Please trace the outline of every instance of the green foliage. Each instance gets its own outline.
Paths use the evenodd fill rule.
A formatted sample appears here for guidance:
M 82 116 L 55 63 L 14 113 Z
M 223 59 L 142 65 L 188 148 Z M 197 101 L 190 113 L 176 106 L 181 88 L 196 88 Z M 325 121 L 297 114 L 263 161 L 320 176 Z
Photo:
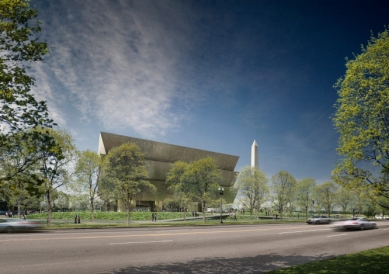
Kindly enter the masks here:
M 196 201 L 202 204 L 203 218 L 205 223 L 205 204 L 215 199 L 218 194 L 218 188 L 222 180 L 221 173 L 214 159 L 210 157 L 207 157 L 190 163 L 178 162 L 173 164 L 167 176 L 167 184 L 170 185 L 169 188 L 175 195 L 181 199 L 185 199 L 186 203 L 190 201 Z
M 43 181 L 44 181 L 42 186 L 46 197 L 48 214 L 47 225 L 51 226 L 51 215 L 53 204 L 54 194 L 57 189 L 63 186 L 71 181 L 72 169 L 76 156 L 76 150 L 72 136 L 70 134 L 63 130 L 46 129 L 50 136 L 55 140 L 56 146 L 49 150 L 44 152 L 42 160 L 40 162 L 40 170 Z M 61 151 L 61 154 L 56 153 L 57 149 Z
M 103 157 L 101 157 L 96 153 L 90 150 L 86 150 L 79 153 L 76 165 L 75 172 L 77 178 L 76 182 L 70 185 L 70 189 L 76 192 L 87 193 L 90 204 L 91 210 L 91 219 L 93 222 L 94 214 L 95 203 L 98 196 L 99 186 L 102 180 L 103 172 L 106 162 Z
M 339 79 L 334 87 L 338 89 L 339 97 L 336 104 L 336 113 L 333 119 L 336 128 L 340 134 L 338 152 L 344 159 L 333 172 L 335 181 L 339 184 L 354 188 L 358 188 L 371 185 L 370 191 L 374 191 L 389 199 L 389 186 L 385 176 L 377 176 L 377 168 L 382 171 L 382 175 L 389 171 L 389 45 L 389 32 L 387 28 L 376 37 L 372 34 L 371 38 L 366 47 L 362 46 L 362 52 L 352 60 L 348 60 L 346 64 L 347 69 L 344 77 Z
M 316 202 L 318 206 L 319 212 L 321 209 L 321 207 L 325 207 L 326 213 L 330 216 L 331 213 L 333 209 L 336 204 L 336 199 L 337 185 L 336 185 L 332 182 L 326 182 L 322 184 L 315 187 L 314 192 L 314 197 Z
M 0 173 L 0 185 L 6 183 L 11 184 L 11 179 L 18 174 L 28 172 L 43 157 L 42 152 L 46 151 L 56 145 L 53 139 L 44 131 L 31 130 L 39 126 L 43 128 L 54 126 L 53 122 L 48 116 L 46 102 L 37 102 L 31 92 L 31 88 L 34 84 L 34 79 L 27 74 L 28 67 L 32 62 L 41 61 L 48 50 L 45 42 L 40 42 L 37 36 L 41 30 L 39 21 L 35 20 L 37 16 L 37 11 L 30 8 L 29 1 L 21 0 L 0 0 L 0 106 L 0 162 L 1 166 Z
M 275 200 L 274 202 L 277 210 L 280 214 L 280 218 L 282 219 L 283 214 L 287 207 L 292 204 L 296 188 L 297 183 L 295 179 L 289 172 L 285 171 L 279 171 L 276 175 L 272 176 L 272 190 L 275 196 Z
M 87 211 L 77 211 L 73 212 L 52 212 L 52 219 L 67 220 L 73 220 L 75 213 L 83 220 L 89 220 L 91 212 Z M 96 220 L 126 220 L 127 214 L 126 212 L 111 212 L 113 211 L 105 212 L 95 211 L 94 216 Z M 158 220 L 176 219 L 180 219 L 184 218 L 184 212 L 157 212 L 158 216 Z M 147 221 L 151 220 L 151 212 L 131 212 L 131 220 L 143 220 Z M 38 219 L 47 218 L 47 213 L 38 213 L 34 214 L 27 215 L 29 219 Z
M 245 210 L 249 211 L 252 217 L 254 210 L 258 210 L 256 211 L 259 212 L 261 206 L 269 192 L 269 188 L 267 184 L 268 180 L 265 175 L 258 167 L 245 166 L 239 173 L 236 179 L 236 181 L 233 187 L 234 192 L 238 194 L 239 202 L 244 206 Z
M 313 196 L 314 189 L 316 186 L 315 180 L 312 178 L 305 178 L 297 182 L 295 196 L 296 194 L 296 202 L 299 207 L 303 210 L 305 211 L 305 215 L 307 218 L 308 214 L 308 211 L 312 204 Z
M 148 176 L 147 170 L 145 164 L 144 155 L 135 143 L 126 143 L 109 151 L 107 158 L 107 162 L 106 171 L 107 175 L 110 179 L 105 187 L 109 191 L 118 199 L 122 201 L 126 208 L 127 214 L 127 224 L 129 224 L 130 211 L 132 202 L 144 192 L 150 192 L 152 193 L 156 191 L 156 187 L 147 180 Z

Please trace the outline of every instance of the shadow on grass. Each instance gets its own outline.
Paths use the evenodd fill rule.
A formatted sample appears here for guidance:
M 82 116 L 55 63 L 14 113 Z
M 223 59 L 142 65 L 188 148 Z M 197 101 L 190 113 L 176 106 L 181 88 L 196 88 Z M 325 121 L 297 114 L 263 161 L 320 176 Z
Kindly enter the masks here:
M 290 274 L 301 273 L 314 274 L 318 273 L 329 274 L 343 274 L 356 273 L 360 274 L 377 273 L 389 273 L 389 247 L 384 247 L 376 249 L 359 252 L 360 253 L 351 254 L 330 259 L 296 266 L 271 272 L 273 274 Z
M 177 273 L 175 274 L 184 273 L 261 273 L 308 262 L 330 258 L 330 256 L 323 255 L 311 257 L 298 255 L 288 256 L 283 256 L 276 254 L 269 254 L 267 255 L 261 255 L 253 257 L 237 258 L 216 258 L 201 260 L 195 260 L 183 263 L 178 263 L 158 264 L 149 266 L 131 267 L 120 269 L 113 271 L 101 272 L 104 273 L 116 274 L 135 273 Z

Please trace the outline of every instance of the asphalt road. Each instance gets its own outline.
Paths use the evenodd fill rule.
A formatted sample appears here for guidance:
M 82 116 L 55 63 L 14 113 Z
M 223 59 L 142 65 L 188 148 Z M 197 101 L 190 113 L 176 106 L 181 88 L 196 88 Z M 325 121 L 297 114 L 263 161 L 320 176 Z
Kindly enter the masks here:
M 67 273 L 116 273 L 258 273 L 335 256 L 383 246 L 389 246 L 389 222 L 381 222 L 377 230 L 351 231 L 334 231 L 327 225 L 285 224 L 273 225 L 189 227 L 168 227 L 83 230 L 66 230 L 32 233 L 0 234 L 0 274 Z

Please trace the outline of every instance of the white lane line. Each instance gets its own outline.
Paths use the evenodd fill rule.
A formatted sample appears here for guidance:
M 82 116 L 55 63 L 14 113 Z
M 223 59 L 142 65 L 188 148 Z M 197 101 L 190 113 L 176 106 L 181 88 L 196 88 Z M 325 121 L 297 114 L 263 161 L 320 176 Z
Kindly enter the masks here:
M 322 231 L 331 230 L 329 229 L 319 229 L 317 230 L 308 230 L 300 231 L 286 232 L 282 232 L 278 234 L 291 234 L 295 233 L 310 232 Z
M 331 237 L 344 236 L 348 234 L 338 234 L 336 235 L 330 235 L 326 237 Z
M 154 241 L 138 242 L 133 242 L 117 243 L 110 243 L 110 245 L 116 245 L 131 244 L 140 244 L 155 243 L 170 242 L 174 241 L 172 240 L 164 240 L 160 241 Z
M 385 229 L 382 230 L 388 230 L 389 228 Z

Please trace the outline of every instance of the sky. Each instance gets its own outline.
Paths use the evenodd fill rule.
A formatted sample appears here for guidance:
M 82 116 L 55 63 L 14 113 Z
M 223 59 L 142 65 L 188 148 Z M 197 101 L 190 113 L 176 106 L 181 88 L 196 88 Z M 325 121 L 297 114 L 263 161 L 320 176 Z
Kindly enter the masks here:
M 376 36 L 389 22 L 389 0 L 299 0 L 213 1 L 143 0 L 127 1 L 105 0 L 31 0 L 31 5 L 38 10 L 38 17 L 42 24 L 41 40 L 46 40 L 51 50 L 44 61 L 35 65 L 30 69 L 36 80 L 33 90 L 38 100 L 47 100 L 51 118 L 72 135 L 79 150 L 97 150 L 100 131 L 239 156 L 236 171 L 251 163 L 251 145 L 255 139 L 258 144 L 259 166 L 269 178 L 281 170 L 287 170 L 298 180 L 308 177 L 314 178 L 318 184 L 331 180 L 331 172 L 340 159 L 336 151 L 338 136 L 331 119 L 334 115 L 337 92 L 333 87 L 336 81 L 346 73 L 345 59 L 360 53 L 362 44 L 366 44 L 373 32 Z

